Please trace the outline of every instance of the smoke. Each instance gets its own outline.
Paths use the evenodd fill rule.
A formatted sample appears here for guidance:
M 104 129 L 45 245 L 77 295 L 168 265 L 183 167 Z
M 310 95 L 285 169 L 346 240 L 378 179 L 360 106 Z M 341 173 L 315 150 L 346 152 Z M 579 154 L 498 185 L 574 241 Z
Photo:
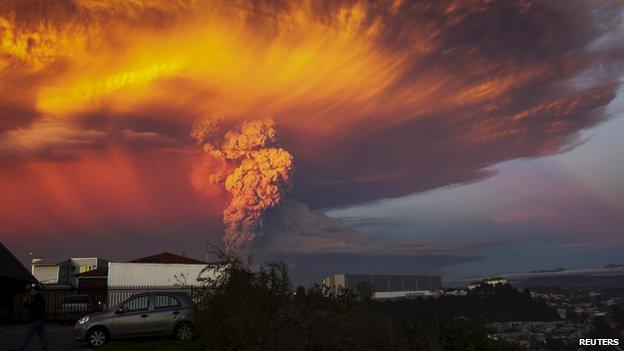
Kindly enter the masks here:
M 252 245 L 264 232 L 263 215 L 266 210 L 278 206 L 283 200 L 285 192 L 292 188 L 291 180 L 294 168 L 293 157 L 288 151 L 277 146 L 278 139 L 274 121 L 270 119 L 246 121 L 227 131 L 220 118 L 206 117 L 194 124 L 191 135 L 207 154 L 231 166 L 232 167 L 217 167 L 215 171 L 207 175 L 207 179 L 214 183 L 223 184 L 226 190 L 232 194 L 232 200 L 223 213 L 223 221 L 225 225 L 225 235 L 223 240 L 229 252 L 233 254 L 239 254 L 249 249 Z

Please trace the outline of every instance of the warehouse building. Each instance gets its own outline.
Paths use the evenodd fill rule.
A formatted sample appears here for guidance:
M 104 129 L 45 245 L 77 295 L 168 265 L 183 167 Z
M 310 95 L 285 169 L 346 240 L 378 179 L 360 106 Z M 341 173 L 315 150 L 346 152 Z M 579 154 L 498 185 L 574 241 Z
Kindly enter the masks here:
M 441 276 L 437 275 L 372 275 L 350 274 L 339 274 L 323 279 L 323 285 L 329 288 L 331 293 L 334 294 L 341 288 L 351 290 L 355 290 L 360 284 L 368 284 L 372 289 L 374 293 L 373 297 L 377 299 L 397 298 L 415 296 L 428 296 L 435 295 L 441 288 Z
M 108 305 L 112 306 L 136 293 L 159 290 L 178 291 L 188 291 L 189 288 L 201 286 L 206 280 L 215 278 L 219 269 L 204 262 L 195 259 L 166 252 L 133 260 L 125 263 L 112 262 L 108 265 L 106 282 L 108 294 Z

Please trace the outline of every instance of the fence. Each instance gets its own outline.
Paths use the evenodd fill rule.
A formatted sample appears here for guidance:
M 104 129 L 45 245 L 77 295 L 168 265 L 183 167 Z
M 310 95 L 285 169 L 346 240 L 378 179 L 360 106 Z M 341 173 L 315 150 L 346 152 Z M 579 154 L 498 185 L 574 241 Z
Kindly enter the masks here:
M 51 288 L 43 288 L 40 292 L 45 302 L 46 313 L 49 320 L 61 321 L 62 320 L 72 320 L 84 315 L 96 312 L 101 310 L 103 305 L 106 301 L 105 289 L 87 289 Z M 23 322 L 28 321 L 29 316 L 29 312 L 25 305 L 28 302 L 32 299 L 28 291 L 22 291 L 14 295 L 10 312 L 2 322 Z
M 198 294 L 197 287 L 171 286 L 124 286 L 122 287 L 114 287 L 94 289 L 77 289 L 53 287 L 44 287 L 40 292 L 44 298 L 48 320 L 57 321 L 71 321 L 88 314 L 101 311 L 107 307 L 112 307 L 135 294 L 154 291 L 186 292 L 194 301 L 198 301 Z M 32 299 L 27 291 L 16 293 L 13 297 L 12 306 L 2 306 L 7 311 L 2 316 L 1 323 L 16 323 L 28 321 L 29 312 L 24 303 Z

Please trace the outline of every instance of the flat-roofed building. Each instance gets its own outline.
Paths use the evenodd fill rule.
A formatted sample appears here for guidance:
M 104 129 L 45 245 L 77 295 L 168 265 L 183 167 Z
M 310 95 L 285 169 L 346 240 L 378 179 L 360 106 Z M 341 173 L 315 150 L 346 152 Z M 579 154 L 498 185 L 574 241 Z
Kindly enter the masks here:
M 167 252 L 157 254 L 122 263 L 112 262 L 108 265 L 106 282 L 108 291 L 108 303 L 111 307 L 135 293 L 160 290 L 177 291 L 186 291 L 191 287 L 201 286 L 206 280 L 215 278 L 220 271 L 215 265 L 187 257 L 177 255 Z
M 441 276 L 437 275 L 376 275 L 354 274 L 338 274 L 323 279 L 323 285 L 329 288 L 331 293 L 334 294 L 341 288 L 351 290 L 356 290 L 359 285 L 364 283 L 369 285 L 372 289 L 374 294 L 373 297 L 378 299 L 407 297 L 414 296 L 428 296 L 435 295 L 441 288 Z
M 78 280 L 75 275 L 94 270 L 107 267 L 109 261 L 101 258 L 93 257 L 73 257 L 57 263 L 53 263 L 45 261 L 39 258 L 32 259 L 31 273 L 41 284 L 58 285 L 64 285 L 74 287 L 78 287 Z
M 44 284 L 59 284 L 60 278 L 59 280 L 60 274 L 59 275 L 60 268 L 58 263 L 53 263 L 44 261 L 41 259 L 33 259 L 32 263 L 31 270 L 32 275 L 36 278 L 39 283 Z

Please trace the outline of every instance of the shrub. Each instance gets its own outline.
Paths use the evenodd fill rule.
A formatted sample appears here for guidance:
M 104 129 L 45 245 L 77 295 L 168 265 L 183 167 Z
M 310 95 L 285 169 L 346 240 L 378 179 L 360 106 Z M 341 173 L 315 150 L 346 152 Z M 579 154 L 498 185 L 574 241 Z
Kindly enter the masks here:
M 314 285 L 305 293 L 301 288 L 295 296 L 288 275 L 287 266 L 281 262 L 266 264 L 254 272 L 239 262 L 230 260 L 222 269 L 222 274 L 206 283 L 198 292 L 199 299 L 198 310 L 202 343 L 207 350 L 409 350 L 503 350 L 489 341 L 484 332 L 467 324 L 448 326 L 432 325 L 410 325 L 394 320 L 378 312 L 372 300 L 372 290 L 366 286 L 358 287 L 355 293 L 342 289 L 331 295 L 324 286 Z

